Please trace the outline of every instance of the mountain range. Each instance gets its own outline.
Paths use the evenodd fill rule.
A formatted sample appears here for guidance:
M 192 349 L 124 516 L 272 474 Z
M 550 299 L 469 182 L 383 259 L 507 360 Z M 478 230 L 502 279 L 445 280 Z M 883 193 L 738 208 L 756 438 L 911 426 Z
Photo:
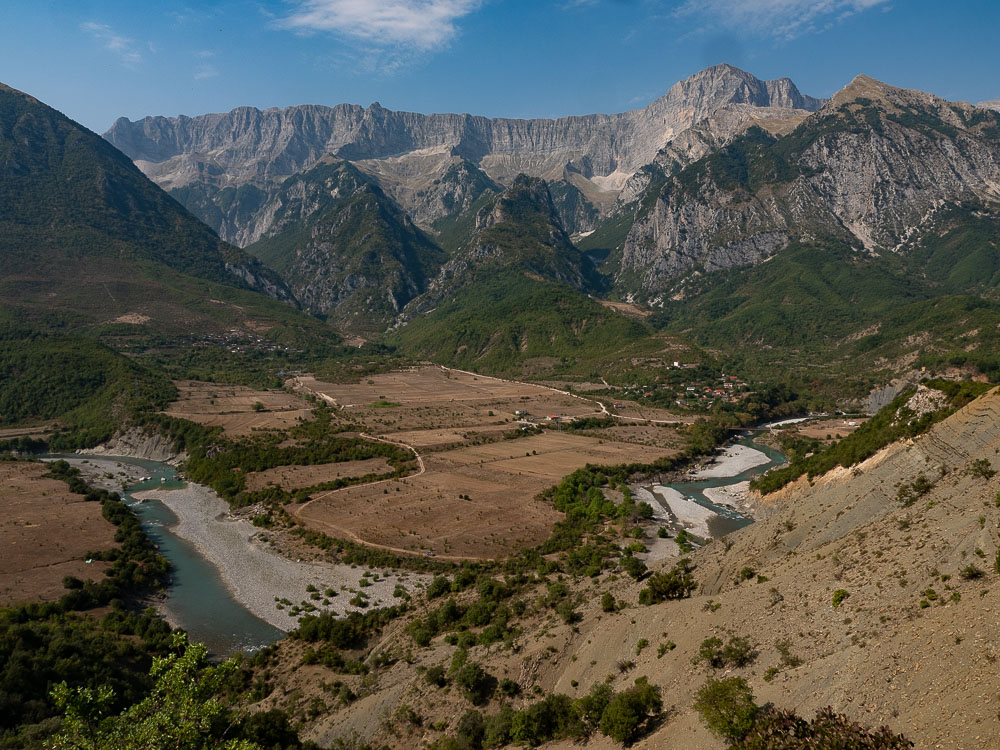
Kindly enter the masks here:
M 912 367 L 957 360 L 991 371 L 1000 265 L 995 237 L 1000 221 L 1000 112 L 858 77 L 828 101 L 803 95 L 788 78 L 765 82 L 731 66 L 719 64 L 680 82 L 646 108 L 618 114 L 527 121 L 394 112 L 375 105 L 306 106 L 187 117 L 116 121 L 103 140 L 25 94 L 3 89 L 4 275 L 5 297 L 42 318 L 57 313 L 96 327 L 160 318 L 169 330 L 192 330 L 214 316 L 216 327 L 250 323 L 248 330 L 310 329 L 375 341 L 386 334 L 402 352 L 474 368 L 611 355 L 616 344 L 653 351 L 668 337 L 766 367 L 814 368 L 819 357 L 832 383 L 861 361 L 860 389 Z M 197 291 L 199 283 L 221 284 L 221 292 Z M 154 290 L 170 278 L 172 291 Z

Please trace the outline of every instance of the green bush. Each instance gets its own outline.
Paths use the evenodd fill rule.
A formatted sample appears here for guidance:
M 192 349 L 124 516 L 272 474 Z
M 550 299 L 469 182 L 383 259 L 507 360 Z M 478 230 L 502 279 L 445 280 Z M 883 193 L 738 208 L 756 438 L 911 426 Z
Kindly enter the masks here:
M 654 574 L 648 578 L 646 586 L 640 593 L 639 602 L 646 605 L 652 605 L 666 600 L 687 598 L 697 588 L 697 584 L 692 574 L 693 567 L 687 558 L 683 558 L 668 571 Z
M 713 679 L 706 682 L 697 692 L 694 707 L 710 731 L 734 744 L 743 739 L 753 727 L 759 709 L 754 700 L 753 694 L 745 679 L 737 677 L 718 680 Z
M 600 723 L 600 731 L 613 740 L 626 744 L 631 744 L 640 736 L 648 721 L 662 712 L 662 701 L 659 687 L 650 685 L 644 677 L 638 679 L 633 687 L 626 690 L 613 697 L 603 712 Z
M 628 555 L 622 559 L 621 563 L 622 567 L 628 575 L 637 580 L 641 579 L 643 575 L 647 572 L 647 567 L 645 563 L 632 555 Z
M 487 702 L 494 691 L 498 682 L 490 675 L 477 662 L 468 662 L 457 671 L 454 679 L 455 683 L 461 690 L 464 697 L 476 706 Z

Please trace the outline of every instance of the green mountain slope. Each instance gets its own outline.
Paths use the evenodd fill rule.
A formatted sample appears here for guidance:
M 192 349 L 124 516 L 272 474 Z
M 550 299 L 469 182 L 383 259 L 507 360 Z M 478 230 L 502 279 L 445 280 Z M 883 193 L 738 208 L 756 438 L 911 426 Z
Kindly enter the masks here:
M 124 156 L 103 139 L 26 94 L 0 84 L 0 304 L 39 324 L 121 334 L 164 335 L 219 332 L 233 328 L 281 333 L 289 328 L 321 337 L 321 324 L 293 310 L 294 298 L 278 275 L 245 253 L 219 240 L 209 229 L 151 182 Z
M 469 235 L 425 293 L 404 310 L 408 321 L 390 336 L 406 354 L 479 371 L 531 375 L 610 373 L 631 368 L 630 355 L 654 355 L 668 345 L 647 324 L 606 307 L 591 294 L 603 290 L 604 281 L 588 257 L 574 247 L 562 227 L 544 181 L 520 175 L 509 189 L 477 206 L 463 219 Z
M 669 299 L 652 320 L 658 328 L 692 337 L 696 343 L 722 351 L 739 362 L 747 372 L 763 375 L 785 370 L 836 394 L 858 393 L 916 365 L 948 364 L 959 350 L 964 355 L 957 364 L 972 363 L 994 376 L 1000 374 L 995 355 L 999 344 L 1000 303 L 969 293 L 969 286 L 952 282 L 945 285 L 950 293 L 942 293 L 940 280 L 950 278 L 945 272 L 932 281 L 912 271 L 913 258 L 875 257 L 854 252 L 848 245 L 831 242 L 821 244 L 794 244 L 761 266 L 686 277 L 676 299 Z
M 422 292 L 444 259 L 446 254 L 425 236 L 377 185 L 347 162 L 325 160 L 305 173 L 288 178 L 272 201 L 276 211 L 268 237 L 250 246 L 247 250 L 280 272 L 308 311 L 324 316 L 344 330 L 368 336 L 383 332 L 403 306 Z

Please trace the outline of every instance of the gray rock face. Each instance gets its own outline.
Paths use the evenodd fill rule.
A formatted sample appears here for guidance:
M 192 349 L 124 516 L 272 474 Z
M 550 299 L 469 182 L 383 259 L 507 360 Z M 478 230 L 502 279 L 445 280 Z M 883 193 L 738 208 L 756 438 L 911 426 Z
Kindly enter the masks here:
M 419 184 L 441 177 L 456 156 L 480 168 L 493 180 L 508 184 L 520 173 L 551 179 L 563 179 L 567 170 L 593 183 L 594 190 L 616 194 L 637 169 L 653 161 L 659 151 L 678 134 L 725 105 L 742 105 L 772 109 L 816 111 L 823 102 L 800 93 L 788 78 L 765 82 L 731 66 L 718 64 L 674 85 L 667 93 L 643 109 L 610 115 L 600 114 L 553 119 L 491 119 L 464 114 L 420 114 L 387 110 L 376 103 L 367 108 L 346 104 L 329 107 L 310 105 L 268 110 L 240 107 L 228 113 L 176 118 L 148 117 L 134 123 L 121 117 L 104 136 L 162 187 L 172 192 L 228 240 L 241 244 L 262 233 L 252 222 L 232 216 L 232 195 L 219 192 L 251 185 L 268 192 L 273 181 L 307 169 L 325 154 L 352 161 L 378 178 L 384 189 L 406 208 L 430 222 L 439 217 L 432 202 L 421 201 Z
M 729 147 L 706 157 L 666 181 L 648 213 L 637 218 L 625 243 L 621 266 L 623 277 L 639 278 L 638 287 L 647 294 L 664 288 L 675 278 L 693 269 L 708 271 L 760 262 L 796 239 L 838 236 L 866 253 L 905 252 L 941 207 L 964 203 L 996 207 L 1000 204 L 1000 116 L 990 111 L 945 101 L 928 94 L 894 88 L 861 75 L 787 137 L 776 142 L 763 134 L 736 141 Z

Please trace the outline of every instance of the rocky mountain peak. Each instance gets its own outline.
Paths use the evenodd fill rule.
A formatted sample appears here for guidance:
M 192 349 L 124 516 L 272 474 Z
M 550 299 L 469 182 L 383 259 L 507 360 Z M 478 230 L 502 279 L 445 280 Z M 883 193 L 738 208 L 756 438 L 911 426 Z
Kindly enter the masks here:
M 668 104 L 683 103 L 693 111 L 692 123 L 700 119 L 716 108 L 730 104 L 746 104 L 759 107 L 781 107 L 817 111 L 825 101 L 802 94 L 788 77 L 768 81 L 764 81 L 745 71 L 732 65 L 724 63 L 706 68 L 675 84 L 666 95 L 652 104 L 651 108 Z

